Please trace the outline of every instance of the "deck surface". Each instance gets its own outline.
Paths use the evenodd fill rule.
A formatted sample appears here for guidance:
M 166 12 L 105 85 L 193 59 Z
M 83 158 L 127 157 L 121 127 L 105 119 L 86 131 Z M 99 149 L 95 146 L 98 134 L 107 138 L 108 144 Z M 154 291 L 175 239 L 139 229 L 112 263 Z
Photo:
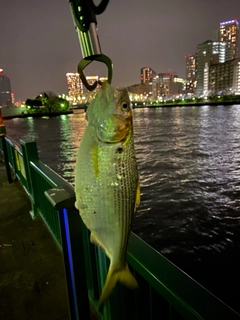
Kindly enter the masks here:
M 60 320 L 65 320 L 69 319 L 68 302 L 64 268 L 62 254 L 46 227 L 41 219 L 32 220 L 29 213 L 31 206 L 27 195 L 19 182 L 15 181 L 11 184 L 8 183 L 4 164 L 0 160 L 0 307 L 0 320 Z

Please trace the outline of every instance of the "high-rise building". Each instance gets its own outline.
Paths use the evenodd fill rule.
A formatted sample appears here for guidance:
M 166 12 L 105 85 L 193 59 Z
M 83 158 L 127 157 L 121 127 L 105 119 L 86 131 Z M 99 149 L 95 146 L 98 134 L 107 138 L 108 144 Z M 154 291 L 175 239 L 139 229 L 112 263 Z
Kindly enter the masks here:
M 192 54 L 194 55 L 185 55 L 186 71 L 186 77 L 184 89 L 187 93 L 194 93 L 196 88 L 197 71 L 196 66 L 196 54 Z
M 203 43 L 198 45 L 196 57 L 196 61 L 197 87 L 196 91 L 197 95 L 207 95 L 209 90 L 212 92 L 219 91 L 218 88 L 222 87 L 222 85 L 214 86 L 213 79 L 215 79 L 214 71 L 211 70 L 211 65 L 224 64 L 226 62 L 237 58 L 238 54 L 238 43 L 239 25 L 238 21 L 236 19 L 224 22 L 221 22 L 219 30 L 214 31 L 213 36 L 213 41 L 209 40 Z M 221 65 L 218 69 L 216 66 L 212 69 L 215 70 L 222 70 Z M 210 71 L 212 72 L 210 80 Z M 226 64 L 225 66 L 232 65 L 230 64 Z
M 229 48 L 228 44 L 225 42 L 215 42 L 208 40 L 203 43 L 198 45 L 197 49 L 196 60 L 196 65 L 197 69 L 196 76 L 197 82 L 196 95 L 207 95 L 209 90 L 208 88 L 209 80 L 209 75 L 210 65 L 213 64 L 223 63 L 233 59 L 229 59 L 231 56 L 231 52 L 232 52 Z
M 154 77 L 157 75 L 155 71 L 152 68 L 148 67 L 144 67 L 140 69 L 140 74 L 141 84 L 152 82 Z
M 193 83 L 196 79 L 196 56 L 195 54 L 193 55 L 185 55 L 186 63 L 186 79 L 192 81 Z
M 82 82 L 78 73 L 67 73 L 66 76 L 67 77 L 68 93 L 69 97 L 73 99 L 77 97 L 78 96 L 83 93 L 83 86 Z
M 9 76 L 3 74 L 3 69 L 0 69 L 0 107 L 8 107 L 12 105 L 11 92 L 11 87 L 10 80 Z
M 200 96 L 201 95 L 207 95 L 208 93 L 209 68 L 210 64 L 212 64 L 219 63 L 220 51 L 219 47 L 220 49 L 219 42 L 218 44 L 210 40 L 207 40 L 197 46 L 196 59 L 197 79 L 197 83 L 196 94 Z
M 227 45 L 227 52 L 226 59 L 225 61 L 237 58 L 238 56 L 238 44 L 239 28 L 239 24 L 237 20 L 238 19 L 236 19 L 220 23 L 219 40 L 217 41 L 221 42 L 225 42 Z

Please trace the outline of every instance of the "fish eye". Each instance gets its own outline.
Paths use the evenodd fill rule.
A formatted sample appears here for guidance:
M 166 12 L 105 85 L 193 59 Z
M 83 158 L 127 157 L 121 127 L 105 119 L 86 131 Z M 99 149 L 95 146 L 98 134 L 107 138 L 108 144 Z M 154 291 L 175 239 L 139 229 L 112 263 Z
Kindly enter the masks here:
M 127 102 L 123 102 L 122 105 L 123 110 L 128 110 L 129 105 L 128 104 Z

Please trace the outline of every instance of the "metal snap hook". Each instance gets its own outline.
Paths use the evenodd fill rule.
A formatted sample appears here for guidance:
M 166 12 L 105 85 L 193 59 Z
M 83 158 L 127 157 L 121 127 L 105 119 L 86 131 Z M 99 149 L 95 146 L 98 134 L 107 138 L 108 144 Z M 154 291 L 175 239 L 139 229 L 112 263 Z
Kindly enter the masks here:
M 97 86 L 100 83 L 97 81 L 95 81 L 91 86 L 88 82 L 85 76 L 84 71 L 84 70 L 91 62 L 96 61 L 102 62 L 107 66 L 108 74 L 108 81 L 110 85 L 112 81 L 113 66 L 112 62 L 110 58 L 103 54 L 99 54 L 101 55 L 89 56 L 91 57 L 86 57 L 79 62 L 78 67 L 78 72 L 82 81 L 84 85 L 89 91 L 93 91 Z

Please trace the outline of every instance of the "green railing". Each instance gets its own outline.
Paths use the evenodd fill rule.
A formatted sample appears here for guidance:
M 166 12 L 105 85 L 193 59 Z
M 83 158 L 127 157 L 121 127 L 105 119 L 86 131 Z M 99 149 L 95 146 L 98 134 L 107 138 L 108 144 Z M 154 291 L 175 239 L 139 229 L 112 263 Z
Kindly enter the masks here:
M 89 232 L 82 222 L 79 213 L 74 207 L 75 197 L 73 187 L 47 166 L 39 160 L 36 142 L 25 142 L 21 140 L 19 144 L 3 134 L 0 140 L 0 148 L 2 152 L 5 143 L 5 160 L 13 173 L 21 182 L 28 195 L 32 205 L 31 215 L 34 219 L 39 216 L 43 219 L 63 254 L 68 292 L 71 319 L 89 319 L 89 300 L 102 320 L 120 320 L 125 319 L 138 320 L 142 319 L 149 320 L 162 319 L 166 320 L 197 319 L 240 319 L 240 315 L 235 312 L 156 251 L 133 233 L 131 233 L 127 252 L 127 261 L 139 284 L 139 289 L 132 291 L 118 284 L 101 314 L 97 306 L 100 293 L 106 277 L 109 261 L 101 250 L 90 243 L 89 238 Z

